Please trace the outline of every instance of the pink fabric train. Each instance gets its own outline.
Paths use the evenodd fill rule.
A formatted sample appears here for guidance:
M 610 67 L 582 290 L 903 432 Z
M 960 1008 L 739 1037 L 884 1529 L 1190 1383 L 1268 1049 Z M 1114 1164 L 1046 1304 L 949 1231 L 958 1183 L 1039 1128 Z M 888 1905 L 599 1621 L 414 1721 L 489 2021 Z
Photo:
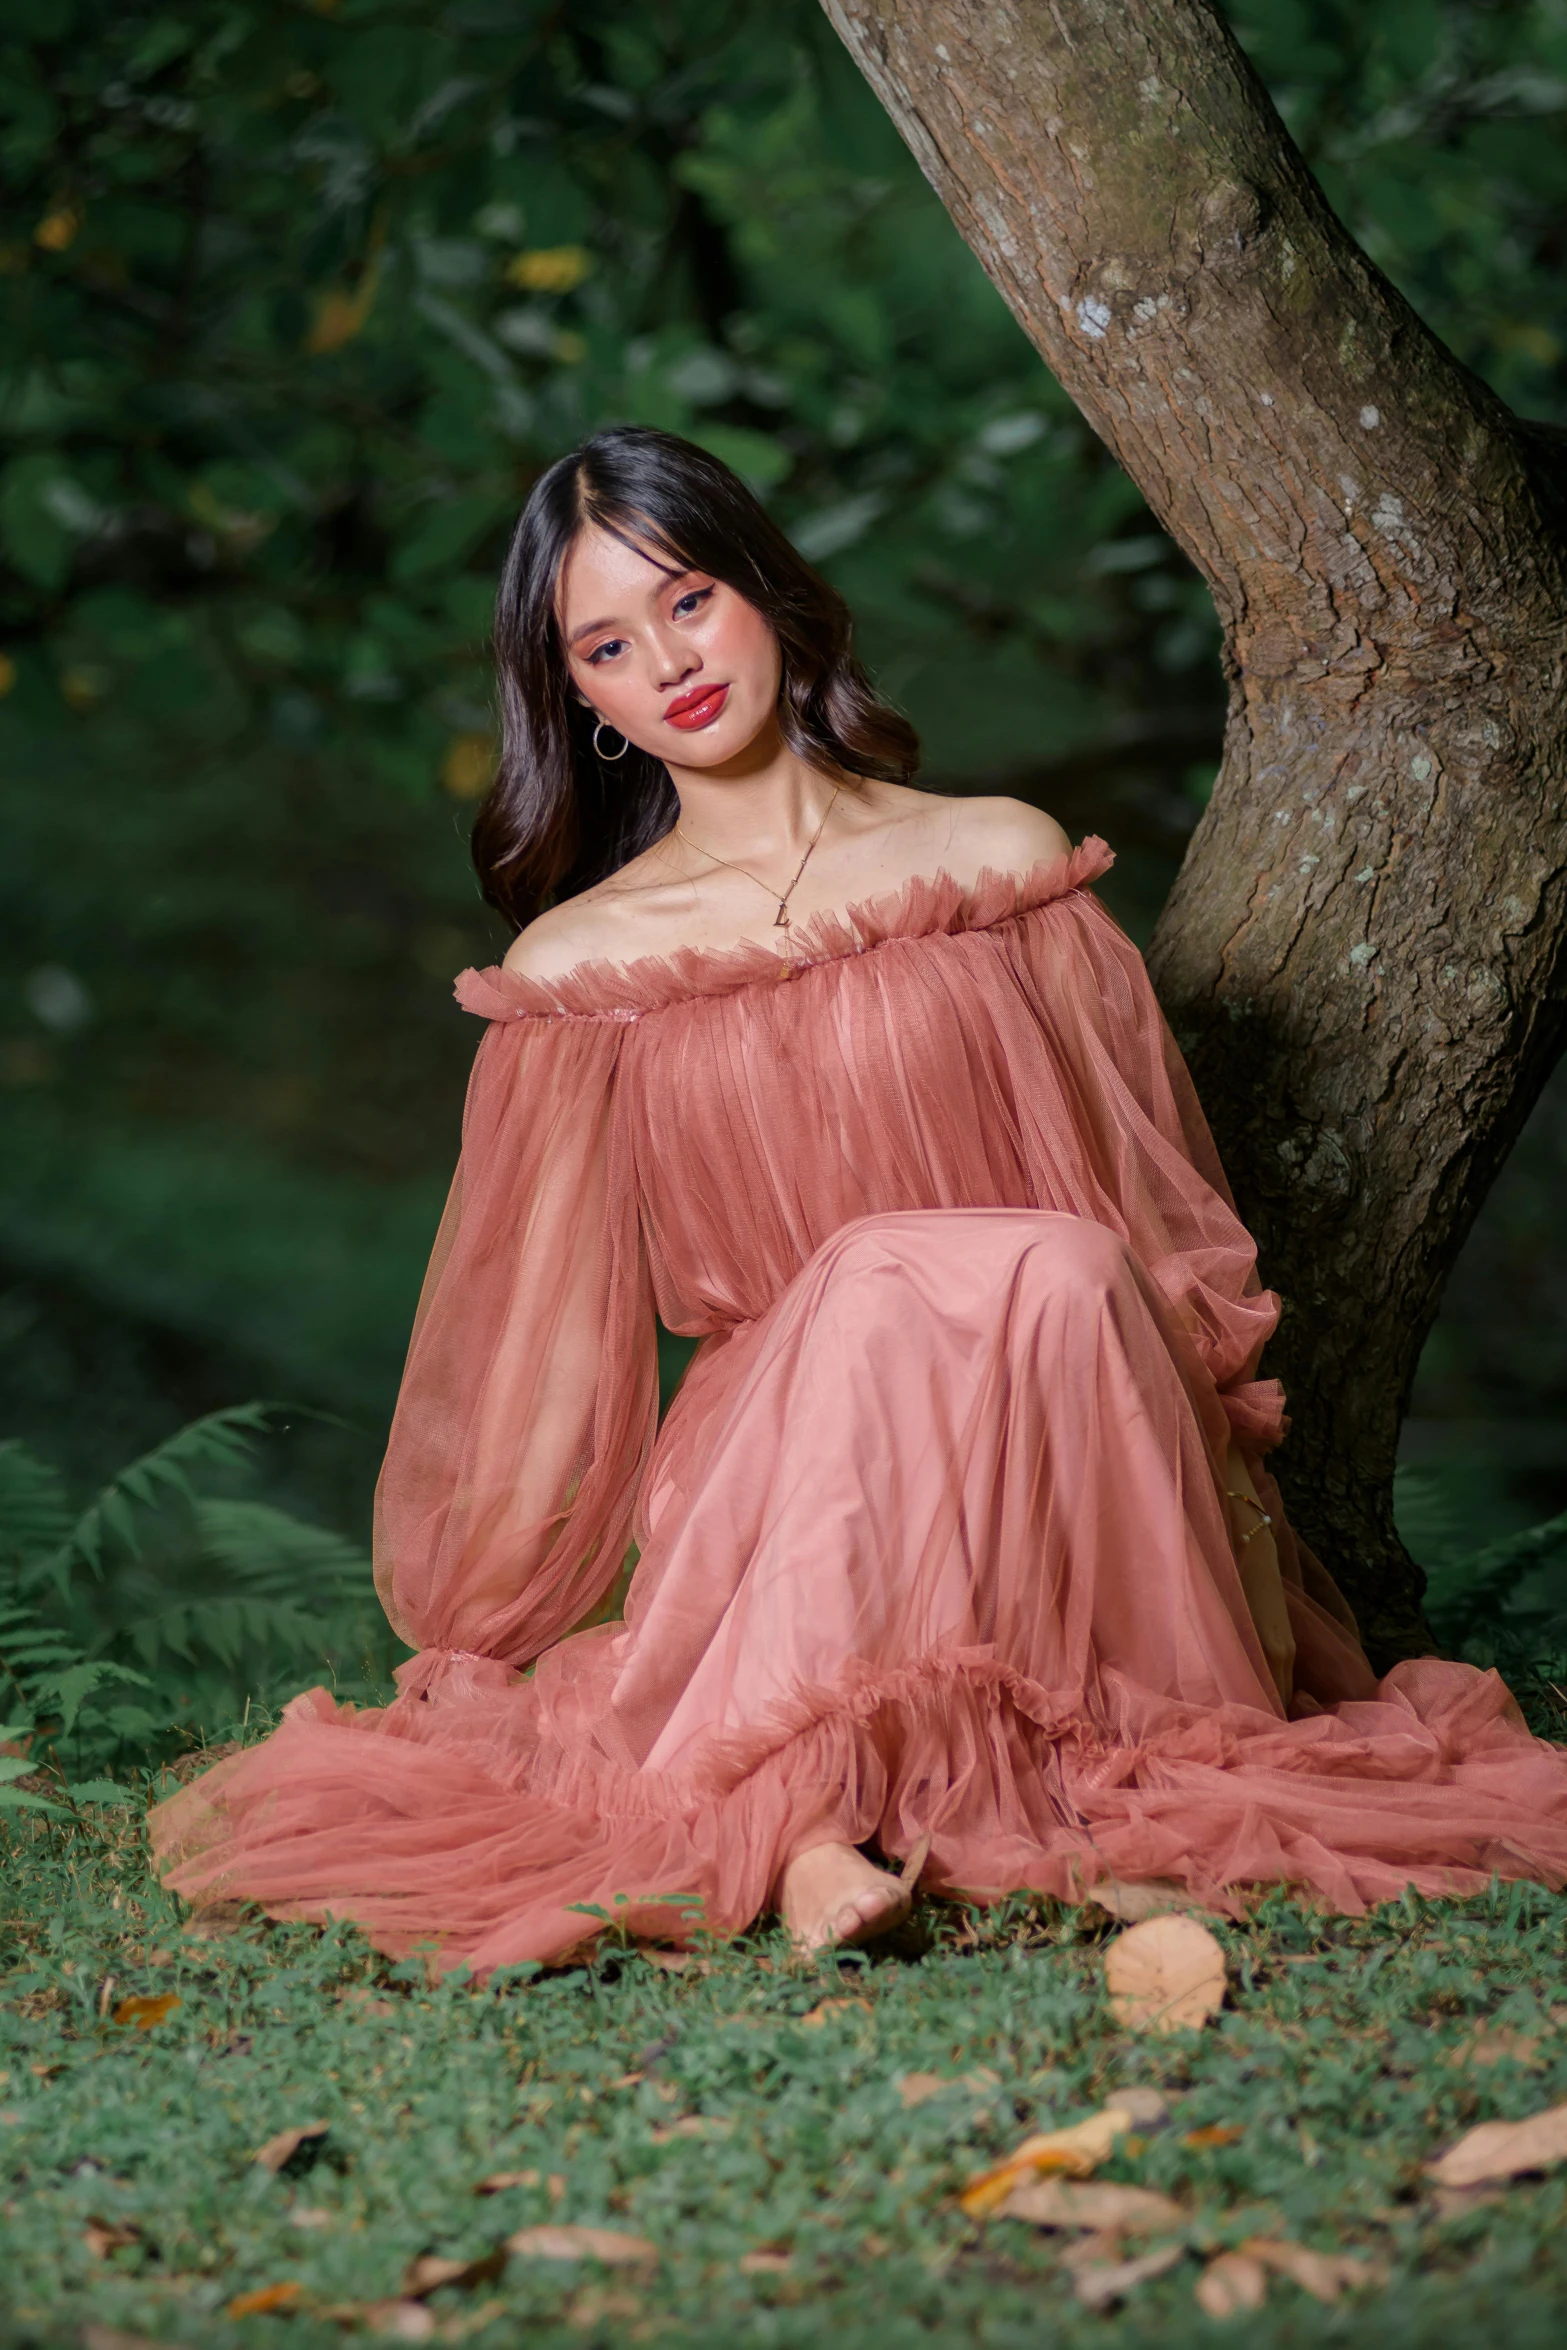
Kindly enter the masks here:
M 187 1897 L 246 1896 L 284 1917 L 350 1916 L 389 1951 L 429 1942 L 476 1968 L 567 1953 L 608 1909 L 648 1936 L 741 1929 L 768 1906 L 786 1860 L 822 1838 L 876 1839 L 890 1857 L 931 1835 L 927 1884 L 983 1894 L 1028 1886 L 1075 1898 L 1099 1879 L 1178 1878 L 1209 1901 L 1282 1880 L 1350 1913 L 1405 1886 L 1462 1892 L 1498 1874 L 1567 1879 L 1567 1754 L 1532 1738 L 1495 1675 L 1421 1659 L 1375 1683 L 1331 1583 L 1281 1528 L 1302 1692 L 1285 1719 L 1241 1594 L 1222 1468 L 1231 1429 L 1257 1462 L 1282 1433 L 1280 1390 L 1254 1373 L 1276 1315 L 1137 952 L 1086 886 L 1111 860 L 1097 839 L 1063 859 L 964 889 L 941 877 L 806 926 L 792 974 L 760 945 L 579 970 L 549 985 L 496 970 L 462 979 L 462 1002 L 491 1021 L 473 1073 L 460 1169 L 425 1288 L 378 1498 L 378 1584 L 394 1625 L 417 1650 L 388 1709 L 358 1713 L 310 1690 L 265 1744 L 219 1764 L 152 1814 L 166 1880 Z M 655 1316 L 704 1342 L 656 1440 Z M 623 1620 L 567 1635 L 610 1589 L 633 1533 L 641 1550 Z

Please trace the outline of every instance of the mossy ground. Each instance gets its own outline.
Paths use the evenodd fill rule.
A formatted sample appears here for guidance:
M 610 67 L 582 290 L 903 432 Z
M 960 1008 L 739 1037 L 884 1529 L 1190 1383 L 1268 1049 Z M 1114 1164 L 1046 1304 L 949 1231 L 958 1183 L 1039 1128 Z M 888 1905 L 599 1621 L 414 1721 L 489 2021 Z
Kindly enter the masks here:
M 1421 2165 L 1469 2124 L 1567 2100 L 1567 1900 L 1516 1886 L 1453 1905 L 1406 1900 L 1360 1922 L 1325 1922 L 1276 1897 L 1245 1927 L 1218 1925 L 1232 1969 L 1227 2012 L 1206 2030 L 1149 2043 L 1116 2028 L 1103 1999 L 1101 1914 L 1023 1902 L 989 1915 L 928 1904 L 923 1950 L 801 1968 L 774 1934 L 711 1951 L 678 1972 L 612 1949 L 582 1968 L 476 1988 L 379 1959 L 354 1934 L 256 1923 L 200 1940 L 148 1880 L 138 1826 L 123 1812 L 84 1829 L 30 1821 L 8 1831 L 0 1964 L 0 2337 L 7 2346 L 264 2345 L 299 2350 L 356 2340 L 354 2310 L 395 2297 L 417 2255 L 482 2256 L 519 2228 L 559 2220 L 631 2231 L 658 2247 L 656 2269 L 615 2271 L 513 2258 L 499 2279 L 432 2296 L 433 2338 L 479 2344 L 877 2345 L 1203 2343 L 1556 2346 L 1567 2318 L 1567 2174 L 1518 2184 L 1458 2214 L 1438 2209 Z M 966 2222 L 955 2190 L 1029 2129 L 1077 2119 L 1129 2080 L 1165 2087 L 1175 2119 L 1100 2174 L 1166 2189 L 1189 2210 L 1191 2257 L 1105 2316 L 1079 2305 L 1056 2238 L 1016 2221 Z M 1200 2254 L 1260 2232 L 1368 2255 L 1385 2280 L 1330 2309 L 1275 2280 L 1264 2312 L 1218 2322 L 1194 2302 Z M 286 2126 L 329 2123 L 310 2170 L 270 2176 L 251 2156 Z M 147 2029 L 111 2021 L 126 1997 L 173 1993 L 180 2003 Z M 1483 2022 L 1522 2050 L 1483 2064 L 1464 2052 Z M 908 2108 L 899 2083 L 911 2072 L 951 2075 L 952 2087 Z M 239 2297 L 288 2286 L 278 2313 L 229 2316 Z M 477 2182 L 498 2171 L 531 2171 L 538 2181 L 481 2197 Z M 1185 2142 L 1214 2124 L 1240 2132 L 1221 2146 Z

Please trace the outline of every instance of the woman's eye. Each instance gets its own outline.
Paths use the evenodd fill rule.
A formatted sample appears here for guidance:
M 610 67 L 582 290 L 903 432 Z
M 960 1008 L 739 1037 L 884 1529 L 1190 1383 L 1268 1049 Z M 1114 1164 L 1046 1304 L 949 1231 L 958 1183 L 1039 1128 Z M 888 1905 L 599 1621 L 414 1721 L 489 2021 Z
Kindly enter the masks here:
M 607 640 L 593 648 L 587 658 L 590 665 L 598 665 L 607 657 L 616 654 L 624 648 L 624 640 Z
M 710 597 L 714 590 L 710 587 L 702 590 L 690 591 L 678 599 L 674 607 L 674 612 L 677 617 L 688 616 L 695 611 Z

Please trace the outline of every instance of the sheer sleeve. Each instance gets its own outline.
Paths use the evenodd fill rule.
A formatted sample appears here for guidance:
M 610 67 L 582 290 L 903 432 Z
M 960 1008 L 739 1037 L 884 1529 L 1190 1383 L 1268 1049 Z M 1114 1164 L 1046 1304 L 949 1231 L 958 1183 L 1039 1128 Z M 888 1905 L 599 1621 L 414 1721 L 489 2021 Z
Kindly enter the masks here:
M 408 1694 L 438 1678 L 453 1651 L 523 1665 L 573 1625 L 607 1589 L 622 1561 L 657 1413 L 656 1329 L 624 1122 L 616 1117 L 616 1068 L 626 1028 L 616 1021 L 496 1017 L 480 1045 L 465 1110 L 461 1159 L 427 1273 L 376 1498 L 376 1583 L 395 1631 L 426 1653 L 398 1676 Z M 487 981 L 470 974 L 461 993 L 470 1009 L 488 1010 Z
M 1213 1378 L 1235 1434 L 1256 1454 L 1278 1445 L 1287 1426 L 1280 1383 L 1256 1378 L 1258 1358 L 1278 1319 L 1279 1301 L 1257 1278 L 1255 1246 L 1237 1213 L 1196 1093 L 1135 946 L 1104 907 L 1084 889 L 1075 889 L 1008 925 L 1006 948 L 1030 1012 L 1027 1035 L 1010 1053 L 1026 1156 L 1040 1203 L 1095 1217 L 1117 1229 L 1152 1273 Z

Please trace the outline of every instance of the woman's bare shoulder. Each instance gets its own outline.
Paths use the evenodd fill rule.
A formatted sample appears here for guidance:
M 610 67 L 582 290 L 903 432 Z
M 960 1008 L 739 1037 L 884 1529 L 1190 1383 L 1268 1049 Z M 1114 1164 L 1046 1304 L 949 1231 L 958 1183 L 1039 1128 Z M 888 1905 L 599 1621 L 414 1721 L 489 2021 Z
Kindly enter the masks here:
M 1062 826 L 1044 811 L 1015 799 L 998 796 L 941 799 L 931 813 L 942 837 L 941 863 L 960 883 L 971 884 L 984 870 L 1024 873 L 1038 864 L 1069 855 L 1073 844 Z
M 644 902 L 663 876 L 651 852 L 642 852 L 605 880 L 545 911 L 519 933 L 504 956 L 505 969 L 543 980 L 553 979 L 585 963 L 600 961 L 623 963 L 651 951 Z

